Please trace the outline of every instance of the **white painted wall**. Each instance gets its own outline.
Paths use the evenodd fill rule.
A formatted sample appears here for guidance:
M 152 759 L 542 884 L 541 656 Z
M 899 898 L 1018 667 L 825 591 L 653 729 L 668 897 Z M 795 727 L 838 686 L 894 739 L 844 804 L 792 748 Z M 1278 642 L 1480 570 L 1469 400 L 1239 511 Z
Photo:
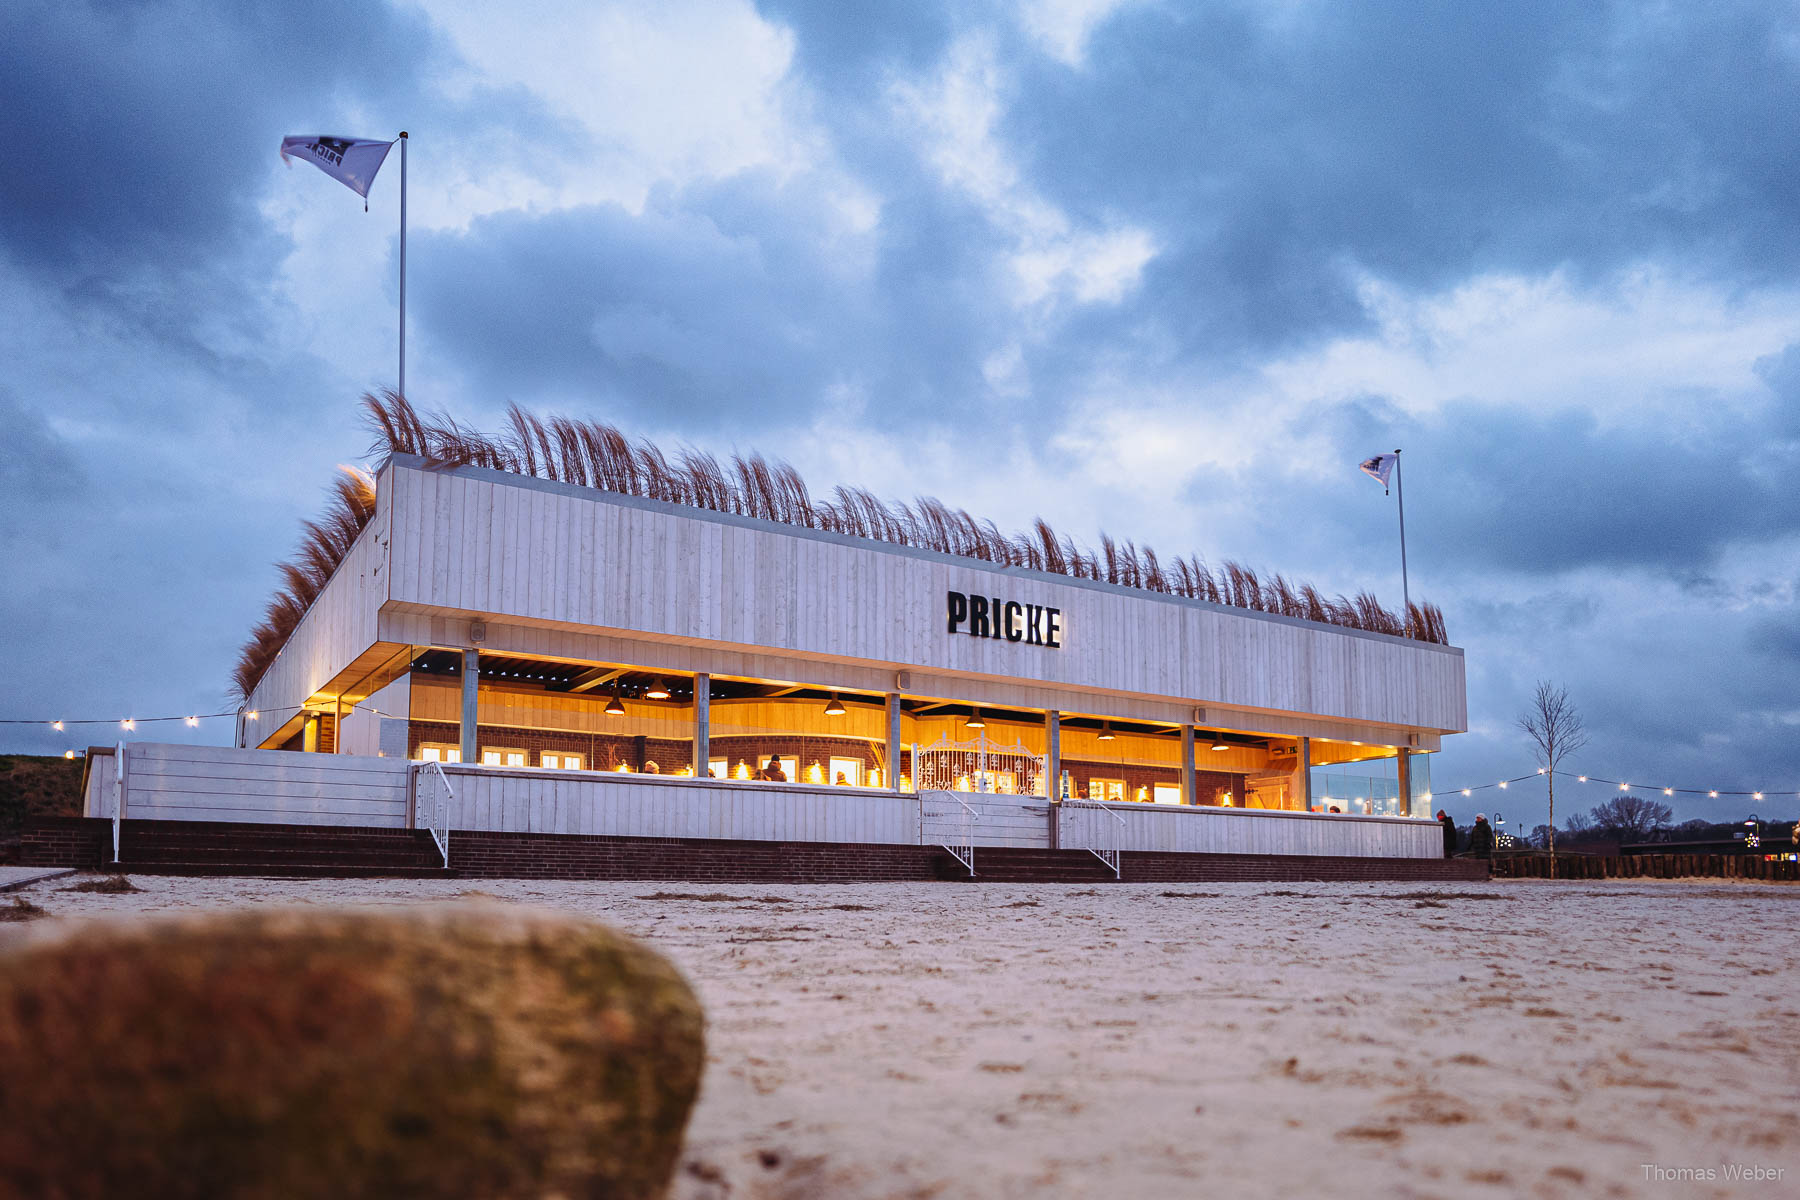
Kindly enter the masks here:
M 780 659 L 835 662 L 1286 713 L 1437 732 L 1459 732 L 1467 726 L 1463 657 L 1459 650 L 1032 572 L 987 568 L 967 560 L 470 468 L 431 472 L 397 459 L 382 476 L 393 529 L 385 640 L 434 640 L 438 618 L 482 617 L 540 628 L 548 654 L 558 636 L 619 635 L 757 655 L 761 660 L 743 673 L 781 679 Z M 947 632 L 944 595 L 951 589 L 1060 607 L 1066 645 L 1062 651 Z M 1091 708 L 1106 713 L 1108 697 L 1096 694 Z
M 918 844 L 918 809 L 913 796 L 870 790 L 728 782 L 600 772 L 561 772 L 444 766 L 455 797 L 449 822 L 452 830 L 845 843 Z
M 408 764 L 406 760 L 170 744 L 130 743 L 126 748 L 124 818 L 405 828 L 408 824 Z M 92 815 L 111 816 L 110 803 Z

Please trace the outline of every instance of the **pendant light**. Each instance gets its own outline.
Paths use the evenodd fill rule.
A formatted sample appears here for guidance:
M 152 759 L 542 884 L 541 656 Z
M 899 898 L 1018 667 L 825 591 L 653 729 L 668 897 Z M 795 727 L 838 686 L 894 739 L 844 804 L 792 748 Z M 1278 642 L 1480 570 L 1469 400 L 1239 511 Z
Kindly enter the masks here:
M 1103 721 L 1101 729 L 1097 736 L 1097 740 L 1102 741 L 1109 741 L 1114 740 L 1115 735 L 1111 729 L 1109 722 Z
M 605 714 L 609 716 L 620 716 L 625 715 L 625 710 L 622 704 L 616 686 L 612 695 L 604 710 Z
M 654 701 L 666 700 L 670 698 L 670 693 L 662 678 L 658 677 L 645 694 L 645 698 Z
M 824 709 L 825 715 L 834 717 L 844 715 L 846 710 L 834 691 Z
M 966 727 L 973 729 L 981 729 L 985 728 L 985 722 L 982 717 L 980 709 L 976 706 L 971 716 L 966 722 Z
M 1222 735 L 1217 735 L 1214 740 L 1211 748 L 1214 752 L 1227 750 L 1230 748 L 1228 744 L 1224 739 Z

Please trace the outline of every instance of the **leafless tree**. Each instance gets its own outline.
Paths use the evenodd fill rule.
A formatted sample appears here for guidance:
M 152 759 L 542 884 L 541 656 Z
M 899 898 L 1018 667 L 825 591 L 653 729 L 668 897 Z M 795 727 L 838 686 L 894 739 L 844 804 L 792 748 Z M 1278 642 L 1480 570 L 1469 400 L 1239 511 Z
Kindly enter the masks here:
M 1582 720 L 1569 698 L 1566 689 L 1541 679 L 1537 684 L 1530 707 L 1518 719 L 1518 727 L 1533 741 L 1539 764 L 1545 769 L 1549 799 L 1549 848 L 1552 878 L 1555 873 L 1554 779 L 1561 763 L 1568 755 L 1578 752 L 1589 742 Z
M 1670 806 L 1626 793 L 1598 805 L 1592 811 L 1593 825 L 1615 837 L 1621 842 L 1644 841 L 1653 830 L 1666 826 L 1672 815 Z

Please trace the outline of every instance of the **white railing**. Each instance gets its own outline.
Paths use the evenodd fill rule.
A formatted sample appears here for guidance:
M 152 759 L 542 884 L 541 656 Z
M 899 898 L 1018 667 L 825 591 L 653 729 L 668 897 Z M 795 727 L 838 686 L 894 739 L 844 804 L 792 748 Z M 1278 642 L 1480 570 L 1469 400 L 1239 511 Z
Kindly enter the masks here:
M 415 824 L 428 829 L 438 849 L 445 869 L 449 867 L 449 825 L 455 794 L 448 779 L 437 761 L 427 761 L 416 768 L 414 779 Z
M 918 792 L 920 817 L 920 845 L 940 845 L 974 876 L 975 831 L 979 818 L 976 810 L 952 790 L 926 789 Z
M 122 827 L 122 820 L 126 802 L 126 744 L 121 742 L 116 745 L 114 768 L 115 773 L 114 786 L 114 801 L 112 819 L 113 864 L 120 863 Z
M 1122 836 L 1127 824 L 1123 816 L 1105 804 L 1090 801 L 1064 800 L 1057 808 L 1059 847 L 1066 849 L 1088 850 L 1112 870 L 1116 879 L 1121 877 L 1120 859 Z

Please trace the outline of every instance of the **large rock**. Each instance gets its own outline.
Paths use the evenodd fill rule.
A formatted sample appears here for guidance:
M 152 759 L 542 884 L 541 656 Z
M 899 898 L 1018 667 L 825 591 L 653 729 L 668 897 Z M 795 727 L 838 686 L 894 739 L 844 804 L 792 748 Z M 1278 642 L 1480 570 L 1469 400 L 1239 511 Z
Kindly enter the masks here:
M 666 960 L 605 926 L 498 905 L 450 904 L 431 909 L 374 911 L 280 910 L 89 927 L 0 956 L 0 1194 L 51 1197 L 652 1197 L 664 1193 L 697 1089 L 704 1058 L 702 1012 L 689 986 Z

